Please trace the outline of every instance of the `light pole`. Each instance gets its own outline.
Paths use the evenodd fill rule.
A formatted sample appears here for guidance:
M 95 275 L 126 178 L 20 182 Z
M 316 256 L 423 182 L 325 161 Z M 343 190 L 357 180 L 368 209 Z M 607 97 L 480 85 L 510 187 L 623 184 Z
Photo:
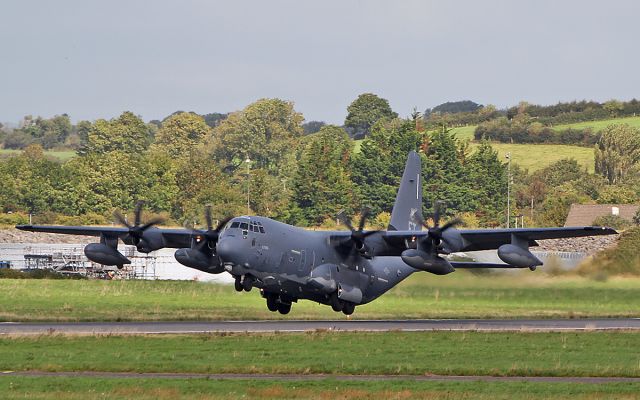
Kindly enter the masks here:
M 247 157 L 245 161 L 245 162 L 247 166 L 247 216 L 250 215 L 250 164 L 251 160 Z
M 506 225 L 507 229 L 510 228 L 510 194 L 511 176 L 510 172 L 511 166 L 511 153 L 509 152 L 505 154 L 505 158 L 508 160 L 507 181 L 507 221 Z

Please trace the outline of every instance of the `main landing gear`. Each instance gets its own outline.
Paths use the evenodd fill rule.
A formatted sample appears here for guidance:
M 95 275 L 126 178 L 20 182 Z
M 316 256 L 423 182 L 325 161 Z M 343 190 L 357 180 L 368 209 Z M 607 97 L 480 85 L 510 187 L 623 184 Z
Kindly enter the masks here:
M 276 312 L 276 311 L 281 314 L 285 315 L 289 313 L 291 309 L 291 302 L 287 301 L 277 294 L 273 293 L 265 292 L 264 295 L 269 311 Z
M 242 275 L 244 276 L 236 276 L 234 284 L 235 290 L 239 292 L 245 291 L 247 292 L 251 291 L 252 288 L 255 281 L 251 276 L 247 275 Z
M 342 312 L 346 315 L 350 315 L 354 312 L 356 304 L 351 302 L 346 301 L 339 299 L 338 295 L 334 292 L 330 297 L 330 304 L 333 310 L 337 312 Z

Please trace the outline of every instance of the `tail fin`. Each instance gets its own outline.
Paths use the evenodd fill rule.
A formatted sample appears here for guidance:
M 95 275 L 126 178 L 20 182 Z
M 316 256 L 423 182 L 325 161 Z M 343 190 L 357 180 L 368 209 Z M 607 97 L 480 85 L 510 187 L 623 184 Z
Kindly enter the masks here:
M 388 230 L 421 230 L 422 226 L 418 221 L 422 218 L 422 193 L 421 170 L 421 162 L 420 157 L 415 151 L 411 151 L 408 155 L 405 168 L 395 201 Z M 416 215 L 421 218 L 415 218 Z

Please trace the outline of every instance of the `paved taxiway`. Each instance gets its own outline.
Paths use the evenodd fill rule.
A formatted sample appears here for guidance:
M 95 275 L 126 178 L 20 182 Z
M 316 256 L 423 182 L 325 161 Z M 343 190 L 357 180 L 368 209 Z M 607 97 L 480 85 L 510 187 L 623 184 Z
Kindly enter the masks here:
M 555 331 L 608 330 L 640 330 L 640 318 L 631 318 L 627 319 L 536 319 L 490 320 L 456 319 L 426 320 L 315 320 L 221 321 L 183 322 L 89 322 L 67 323 L 0 323 L 0 335 L 63 334 L 174 334 L 197 333 L 234 332 L 299 332 L 319 330 L 338 331 L 506 331 L 527 331 L 538 332 Z

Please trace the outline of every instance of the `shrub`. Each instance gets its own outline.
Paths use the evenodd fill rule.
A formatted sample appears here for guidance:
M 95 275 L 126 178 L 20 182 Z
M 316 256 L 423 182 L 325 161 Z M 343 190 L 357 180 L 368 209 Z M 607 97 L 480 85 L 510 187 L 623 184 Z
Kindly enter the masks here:
M 593 221 L 593 225 L 600 226 L 604 226 L 613 228 L 617 230 L 623 230 L 629 227 L 631 224 L 629 221 L 617 215 L 604 215 L 606 216 L 601 216 L 597 218 Z
M 595 255 L 589 262 L 581 264 L 576 270 L 578 274 L 587 276 L 596 277 L 606 275 L 640 275 L 640 227 L 634 227 L 622 233 L 618 241 L 617 246 L 605 250 Z

